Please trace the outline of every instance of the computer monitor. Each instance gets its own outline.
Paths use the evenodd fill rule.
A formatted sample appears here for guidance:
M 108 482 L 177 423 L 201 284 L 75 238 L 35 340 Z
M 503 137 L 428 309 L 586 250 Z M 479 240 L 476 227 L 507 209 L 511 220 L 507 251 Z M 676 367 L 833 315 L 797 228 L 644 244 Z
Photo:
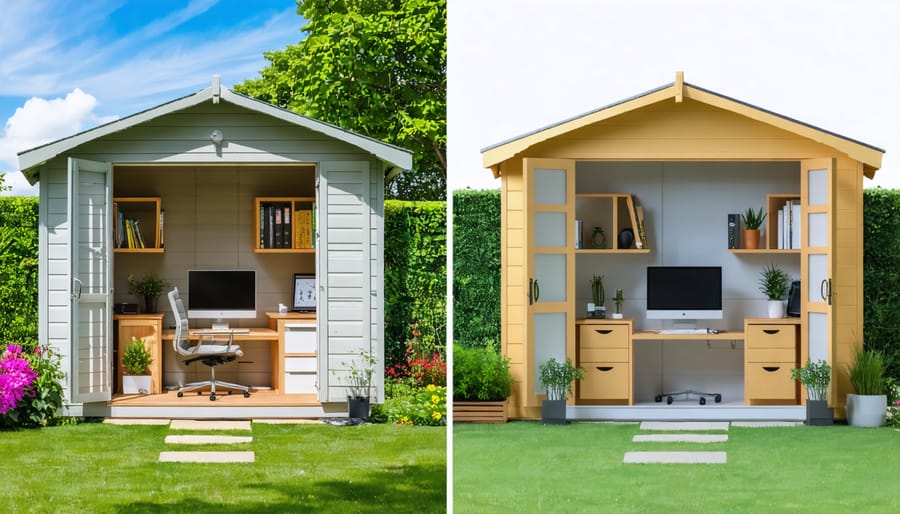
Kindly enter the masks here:
M 228 328 L 227 319 L 256 318 L 256 270 L 189 270 L 187 285 L 187 313 L 189 318 L 209 318 L 214 319 L 213 328 Z
M 695 320 L 700 319 L 723 319 L 722 294 L 722 268 L 715 266 L 652 266 L 647 268 L 647 319 Z

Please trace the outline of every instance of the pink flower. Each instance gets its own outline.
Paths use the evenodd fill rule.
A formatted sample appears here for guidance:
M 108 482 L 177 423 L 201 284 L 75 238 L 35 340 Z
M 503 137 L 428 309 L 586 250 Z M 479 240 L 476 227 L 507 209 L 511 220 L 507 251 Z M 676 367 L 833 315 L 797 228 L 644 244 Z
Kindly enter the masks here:
M 37 347 L 36 345 L 34 351 L 37 356 L 41 356 L 43 351 L 42 347 L 38 345 Z

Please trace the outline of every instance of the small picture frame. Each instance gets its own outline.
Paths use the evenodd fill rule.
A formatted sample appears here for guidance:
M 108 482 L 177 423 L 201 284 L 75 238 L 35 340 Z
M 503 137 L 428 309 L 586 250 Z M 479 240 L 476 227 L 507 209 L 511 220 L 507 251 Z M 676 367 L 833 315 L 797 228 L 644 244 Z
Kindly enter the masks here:
M 316 312 L 317 303 L 316 286 L 316 275 L 308 274 L 295 273 L 293 278 L 292 297 L 292 306 L 291 310 L 295 312 Z

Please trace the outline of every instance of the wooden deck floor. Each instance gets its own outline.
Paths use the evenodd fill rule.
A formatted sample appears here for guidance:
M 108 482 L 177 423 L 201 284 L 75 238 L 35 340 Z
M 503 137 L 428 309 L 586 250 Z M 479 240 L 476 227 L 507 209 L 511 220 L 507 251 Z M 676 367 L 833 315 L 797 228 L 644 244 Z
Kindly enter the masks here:
M 179 398 L 174 390 L 160 394 L 146 395 L 114 395 L 110 405 L 117 407 L 168 407 L 173 406 L 182 407 L 186 406 L 251 407 L 316 406 L 320 405 L 314 394 L 278 394 L 272 391 L 253 391 L 250 397 L 246 398 L 239 391 L 230 395 L 219 392 L 214 403 L 209 400 L 208 392 L 199 395 L 194 392 L 186 392 L 183 397 Z

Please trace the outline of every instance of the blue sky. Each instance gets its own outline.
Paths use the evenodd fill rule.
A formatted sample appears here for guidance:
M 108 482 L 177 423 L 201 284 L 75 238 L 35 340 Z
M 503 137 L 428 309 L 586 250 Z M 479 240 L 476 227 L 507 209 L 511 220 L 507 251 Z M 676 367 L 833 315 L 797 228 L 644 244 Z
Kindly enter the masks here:
M 37 189 L 28 187 L 18 170 L 16 153 L 200 90 L 209 84 L 213 74 L 219 74 L 227 87 L 256 76 L 267 63 L 262 54 L 266 51 L 282 49 L 300 41 L 303 21 L 296 13 L 295 0 L 89 0 L 60 2 L 56 0 L 0 0 L 0 122 L 0 173 L 7 173 L 5 183 L 14 187 L 12 194 L 34 194 Z

